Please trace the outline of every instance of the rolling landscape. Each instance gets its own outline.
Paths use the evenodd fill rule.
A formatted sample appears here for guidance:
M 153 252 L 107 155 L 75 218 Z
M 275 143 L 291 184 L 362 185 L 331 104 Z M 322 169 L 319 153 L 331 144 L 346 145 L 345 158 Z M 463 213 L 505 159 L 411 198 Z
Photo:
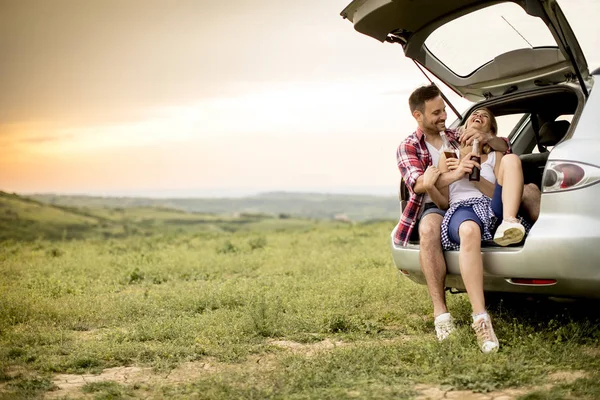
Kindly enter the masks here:
M 397 221 L 393 215 L 386 219 L 385 206 L 369 197 L 277 194 L 264 195 L 265 201 L 237 199 L 229 203 L 213 199 L 164 200 L 42 196 L 26 197 L 2 192 L 0 200 L 0 399 L 351 399 L 355 398 L 476 399 L 594 399 L 600 397 L 599 370 L 600 313 L 595 302 L 550 302 L 538 299 L 498 299 L 491 305 L 502 350 L 492 357 L 479 352 L 470 328 L 470 306 L 465 294 L 451 295 L 448 300 L 460 325 L 457 334 L 443 344 L 435 341 L 430 304 L 425 288 L 399 275 L 388 252 L 389 233 Z
M 302 227 L 334 221 L 342 223 L 370 222 L 388 220 L 391 227 L 397 212 L 397 201 L 393 198 L 370 196 L 274 193 L 244 198 L 218 199 L 176 199 L 126 198 L 42 195 L 28 196 L 0 192 L 0 221 L 4 227 L 0 232 L 0 240 L 69 239 L 125 237 L 134 234 L 145 235 L 190 232 L 230 232 L 258 229 L 263 230 Z
M 572 121 L 568 133 L 557 146 L 568 150 L 575 129 L 585 132 L 588 105 L 596 100 L 600 0 L 494 1 L 338 0 L 275 1 L 269 0 L 200 1 L 196 0 L 6 0 L 0 7 L 0 149 L 0 400 L 600 400 L 600 301 L 485 292 L 485 304 L 500 344 L 497 354 L 482 354 L 474 332 L 472 308 L 467 294 L 448 287 L 445 298 L 457 328 L 442 343 L 436 339 L 433 305 L 426 286 L 411 281 L 418 272 L 392 259 L 392 233 L 402 214 L 397 192 L 401 171 L 415 179 L 427 158 L 423 140 L 434 146 L 443 127 L 454 127 L 480 104 L 498 111 L 496 135 L 512 132 L 511 145 L 515 154 L 542 152 L 568 187 L 543 185 L 544 191 L 585 187 L 598 177 L 593 165 L 554 164 L 556 151 L 542 131 L 547 123 Z M 552 284 L 517 270 L 512 284 Z M 527 251 L 517 245 L 496 250 L 512 261 Z M 570 249 L 555 258 L 549 278 L 561 276 L 555 264 L 570 261 Z M 550 222 L 538 225 L 543 243 L 552 243 Z M 546 94 L 568 99 L 564 104 L 542 104 Z M 496 267 L 495 257 L 485 257 L 484 277 Z M 412 244 L 404 250 L 414 256 L 431 256 Z M 481 144 L 492 144 L 492 136 L 480 131 Z
M 397 196 L 383 196 L 339 194 L 309 193 L 268 192 L 252 196 L 233 198 L 167 198 L 163 199 L 132 197 L 112 197 L 33 195 L 28 197 L 46 204 L 70 207 L 106 207 L 110 208 L 157 207 L 179 210 L 194 213 L 227 214 L 232 215 L 242 213 L 266 214 L 273 215 L 286 214 L 293 217 L 315 219 L 333 219 L 337 216 L 342 215 L 353 221 L 362 221 L 378 219 L 396 220 L 399 216 L 399 204 Z

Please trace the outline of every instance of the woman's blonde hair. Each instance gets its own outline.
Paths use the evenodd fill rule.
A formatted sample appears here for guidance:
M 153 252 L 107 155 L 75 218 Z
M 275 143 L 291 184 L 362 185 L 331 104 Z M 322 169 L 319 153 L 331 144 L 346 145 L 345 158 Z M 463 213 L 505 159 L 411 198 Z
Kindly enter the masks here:
M 498 127 L 496 119 L 494 115 L 491 111 L 491 110 L 486 107 L 476 108 L 473 112 L 472 111 L 469 115 L 465 121 L 465 122 L 460 128 L 461 132 L 467 128 L 469 119 L 471 115 L 477 111 L 486 111 L 490 118 L 490 128 L 491 132 L 495 135 L 497 135 L 498 131 Z
M 473 112 L 472 111 L 466 119 L 464 124 L 459 127 L 459 136 L 465 130 L 466 130 L 468 126 L 468 122 L 472 114 L 477 111 L 486 111 L 490 118 L 490 131 L 496 136 L 498 132 L 498 127 L 496 119 L 494 115 L 491 110 L 486 107 L 476 108 Z M 487 154 L 492 150 L 490 146 L 486 144 L 482 149 L 485 154 Z

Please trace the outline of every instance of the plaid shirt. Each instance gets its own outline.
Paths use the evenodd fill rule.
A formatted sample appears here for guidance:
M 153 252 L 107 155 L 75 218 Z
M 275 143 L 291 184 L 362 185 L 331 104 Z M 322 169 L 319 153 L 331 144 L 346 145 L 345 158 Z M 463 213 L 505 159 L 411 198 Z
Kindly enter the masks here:
M 418 178 L 423 175 L 427 167 L 432 164 L 431 155 L 430 155 L 425 142 L 425 135 L 421 129 L 417 127 L 417 130 L 406 138 L 400 145 L 397 150 L 397 164 L 403 179 L 410 194 L 410 197 L 404 209 L 396 230 L 394 241 L 396 245 L 406 246 L 422 209 L 425 193 L 419 194 L 414 192 L 413 188 Z M 458 138 L 459 134 L 456 130 L 446 129 L 446 135 L 450 142 L 454 147 L 459 148 Z M 506 154 L 511 152 L 510 144 Z
M 395 235 L 394 242 L 403 246 L 407 244 L 422 209 L 425 193 L 419 194 L 414 192 L 413 188 L 418 178 L 423 175 L 427 167 L 432 164 L 431 156 L 427 148 L 425 141 L 425 135 L 421 129 L 417 127 L 417 130 L 406 138 L 400 145 L 397 150 L 397 164 L 403 179 L 410 194 L 410 197 L 400 219 Z M 458 133 L 454 130 L 446 130 L 446 134 L 451 144 L 458 148 Z

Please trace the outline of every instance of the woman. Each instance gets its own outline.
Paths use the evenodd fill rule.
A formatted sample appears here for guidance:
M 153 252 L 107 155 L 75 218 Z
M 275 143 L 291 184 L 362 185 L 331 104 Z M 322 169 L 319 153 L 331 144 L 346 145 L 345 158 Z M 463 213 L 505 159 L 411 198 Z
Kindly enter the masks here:
M 483 288 L 483 264 L 481 252 L 481 241 L 493 239 L 498 244 L 502 246 L 521 242 L 530 227 L 528 223 L 519 219 L 517 215 L 521 201 L 523 190 L 523 176 L 519 157 L 513 154 L 504 155 L 498 152 L 491 152 L 487 154 L 480 148 L 480 181 L 469 181 L 467 174 L 450 185 L 442 204 L 437 204 L 441 208 L 447 209 L 442 225 L 442 244 L 445 250 L 459 250 L 459 262 L 461 274 L 473 309 L 473 328 L 476 332 L 479 346 L 484 353 L 490 353 L 498 350 L 499 344 L 493 329 L 490 317 L 486 312 Z M 494 115 L 487 109 L 483 108 L 475 111 L 468 117 L 464 127 L 473 127 L 485 132 L 497 133 L 497 125 Z M 467 148 L 461 148 L 461 159 L 447 159 L 443 154 L 440 158 L 439 167 L 441 172 L 460 170 L 459 165 L 475 155 Z

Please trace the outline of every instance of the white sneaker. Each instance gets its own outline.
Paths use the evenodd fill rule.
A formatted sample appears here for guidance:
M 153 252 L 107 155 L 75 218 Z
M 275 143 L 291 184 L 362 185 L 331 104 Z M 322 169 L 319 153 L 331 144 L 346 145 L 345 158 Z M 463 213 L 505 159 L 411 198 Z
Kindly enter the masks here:
M 498 227 L 494 235 L 493 241 L 497 244 L 501 246 L 507 246 L 511 244 L 519 243 L 523 240 L 525 233 L 525 229 L 523 225 L 519 222 L 515 222 L 511 221 L 505 219 Z
M 440 342 L 448 338 L 451 333 L 456 329 L 453 318 L 450 313 L 444 313 L 436 317 L 434 321 L 435 329 L 437 338 Z
M 472 327 L 475 331 L 477 337 L 477 341 L 480 348 L 482 352 L 487 354 L 497 352 L 499 348 L 499 342 L 495 334 L 489 315 L 486 314 L 480 317 L 479 317 L 473 322 Z

